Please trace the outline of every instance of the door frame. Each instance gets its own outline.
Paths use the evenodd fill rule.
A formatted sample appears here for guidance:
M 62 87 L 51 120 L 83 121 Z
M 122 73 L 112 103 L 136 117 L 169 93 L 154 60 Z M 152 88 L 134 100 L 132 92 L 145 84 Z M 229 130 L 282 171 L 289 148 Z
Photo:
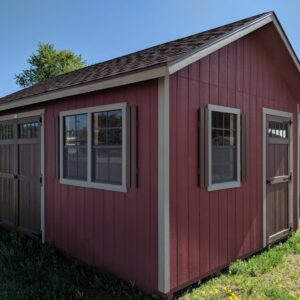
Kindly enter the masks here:
M 40 149 L 41 153 L 40 158 L 41 156 L 41 174 L 42 178 L 41 189 L 41 221 L 42 243 L 45 243 L 45 175 L 44 177 L 45 165 L 44 163 L 45 159 L 45 147 L 44 142 L 45 144 L 44 133 L 44 122 L 45 118 L 44 117 L 45 109 L 39 109 L 41 110 L 36 110 L 8 115 L 6 115 L 0 116 L 0 122 L 2 121 L 6 121 L 20 119 L 28 117 L 41 117 L 41 123 L 40 128 L 41 136 L 40 141 L 41 145 Z
M 281 117 L 290 118 L 292 122 L 290 129 L 290 134 L 289 155 L 288 160 L 289 158 L 289 172 L 292 176 L 288 186 L 288 197 L 289 195 L 288 203 L 289 207 L 288 220 L 290 228 L 293 229 L 293 182 L 294 178 L 293 169 L 293 113 L 277 110 L 267 108 L 263 108 L 262 115 L 263 119 L 262 134 L 262 138 L 263 142 L 262 147 L 262 193 L 263 205 L 262 209 L 263 241 L 263 248 L 267 246 L 267 241 L 266 226 L 267 228 L 266 220 L 267 216 L 266 203 L 266 162 L 267 164 L 266 155 L 266 148 L 267 138 L 266 134 L 267 126 L 266 122 L 267 118 L 267 115 L 277 116 Z

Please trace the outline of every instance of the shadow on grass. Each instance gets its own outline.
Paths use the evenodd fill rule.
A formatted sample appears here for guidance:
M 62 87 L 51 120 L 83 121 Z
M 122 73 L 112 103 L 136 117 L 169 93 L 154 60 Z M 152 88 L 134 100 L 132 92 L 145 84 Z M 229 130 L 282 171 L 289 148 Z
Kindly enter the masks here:
M 100 273 L 73 260 L 66 258 L 60 254 L 53 248 L 47 245 L 43 245 L 24 236 L 18 233 L 13 233 L 1 230 L 0 235 L 0 299 L 12 299 L 17 300 L 22 299 L 103 299 L 107 300 L 114 299 L 155 299 L 154 297 L 144 294 L 131 284 L 118 280 L 107 274 Z

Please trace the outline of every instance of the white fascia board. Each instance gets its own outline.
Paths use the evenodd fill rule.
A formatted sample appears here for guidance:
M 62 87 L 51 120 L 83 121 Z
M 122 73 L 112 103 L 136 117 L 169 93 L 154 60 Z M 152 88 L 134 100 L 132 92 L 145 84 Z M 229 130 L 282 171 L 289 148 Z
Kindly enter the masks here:
M 168 74 L 168 70 L 166 66 L 161 66 L 157 68 L 134 73 L 121 76 L 115 78 L 109 79 L 94 83 L 86 84 L 85 85 L 72 87 L 61 90 L 50 92 L 35 96 L 1 104 L 0 105 L 0 111 L 8 110 L 44 102 L 52 100 L 60 99 L 66 97 L 87 93 L 120 86 L 134 83 L 153 79 L 165 76 Z
M 228 34 L 212 43 L 205 45 L 197 50 L 192 54 L 188 54 L 186 57 L 182 57 L 179 59 L 169 64 L 169 73 L 172 74 L 206 56 L 241 38 L 260 28 L 273 21 L 272 15 L 274 14 L 270 13 L 271 14 L 265 15 L 261 18 L 255 20 L 249 24 L 239 28 L 235 31 L 230 34 Z

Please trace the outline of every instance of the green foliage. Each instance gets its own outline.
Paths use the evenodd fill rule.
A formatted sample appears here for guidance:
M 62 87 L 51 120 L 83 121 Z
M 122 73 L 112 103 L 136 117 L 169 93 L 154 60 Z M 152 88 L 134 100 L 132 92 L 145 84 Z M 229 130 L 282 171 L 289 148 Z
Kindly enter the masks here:
M 108 275 L 102 274 L 90 268 L 84 267 L 75 261 L 64 258 L 51 247 L 28 239 L 21 234 L 11 233 L 0 231 L 0 300 L 39 299 L 109 299 L 154 299 L 142 293 L 132 285 L 118 280 Z
M 19 74 L 15 76 L 16 82 L 19 86 L 24 87 L 28 87 L 40 82 L 58 75 L 66 73 L 84 67 L 86 64 L 81 55 L 75 55 L 72 51 L 66 50 L 56 50 L 53 44 L 45 43 L 39 43 L 38 46 L 37 53 L 34 53 L 29 57 L 28 62 L 30 66 L 29 68 L 24 70 Z
M 195 299 L 230 299 L 234 300 L 241 299 L 276 299 L 289 300 L 291 299 L 300 300 L 300 231 L 291 236 L 285 243 L 280 243 L 247 260 L 238 260 L 231 265 L 227 274 L 223 274 L 211 279 L 204 283 L 188 291 L 179 298 L 184 300 Z

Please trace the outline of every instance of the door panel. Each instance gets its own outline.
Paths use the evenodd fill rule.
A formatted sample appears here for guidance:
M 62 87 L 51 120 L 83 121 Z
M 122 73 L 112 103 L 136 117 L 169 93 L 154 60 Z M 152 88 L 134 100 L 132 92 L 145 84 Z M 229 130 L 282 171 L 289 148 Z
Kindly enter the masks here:
M 267 118 L 267 139 L 266 152 L 267 156 L 266 163 L 266 174 L 267 178 L 266 187 L 266 214 L 267 212 L 266 221 L 267 239 L 269 243 L 276 241 L 289 233 L 289 186 L 291 179 L 291 175 L 289 172 L 289 162 L 290 132 L 290 119 L 281 117 L 275 117 L 268 115 Z
M 27 118 L 18 120 L 18 138 L 17 142 L 18 164 L 18 216 L 17 227 L 33 233 L 34 234 L 40 234 L 41 228 L 41 184 L 40 180 L 41 176 L 40 155 L 40 127 L 39 118 Z
M 41 172 L 40 117 L 32 117 L 22 119 L 0 122 L 0 225 L 8 225 L 31 235 L 39 235 L 41 231 Z
M 16 183 L 14 178 L 14 174 L 16 166 L 15 155 L 15 148 L 13 136 L 13 130 L 15 125 L 15 121 L 6 121 L 0 123 L 0 224 L 6 226 L 13 227 L 15 223 L 16 197 Z

